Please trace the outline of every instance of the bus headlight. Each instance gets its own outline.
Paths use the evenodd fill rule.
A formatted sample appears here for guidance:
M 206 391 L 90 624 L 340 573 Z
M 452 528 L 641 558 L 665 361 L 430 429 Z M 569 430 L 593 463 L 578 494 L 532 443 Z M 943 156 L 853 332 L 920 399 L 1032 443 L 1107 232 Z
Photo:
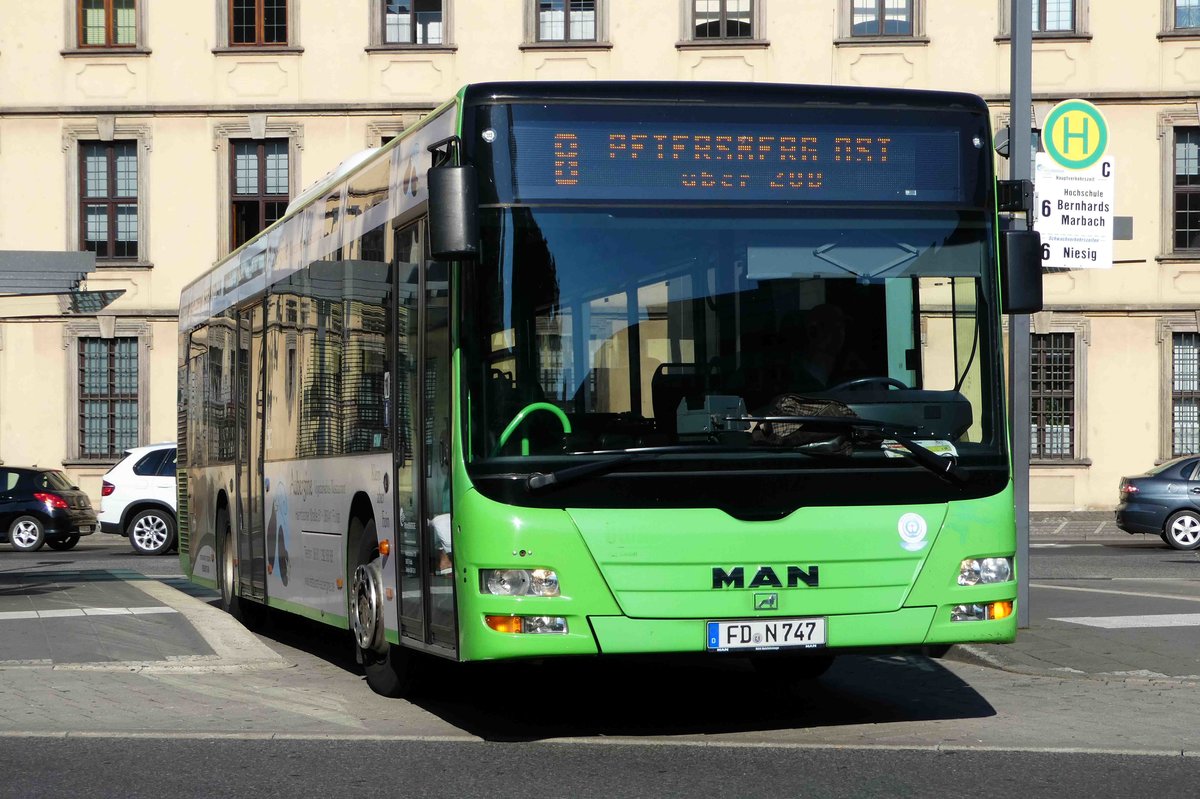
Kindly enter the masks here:
M 548 569 L 483 569 L 481 573 L 481 590 L 485 593 L 501 596 L 540 596 L 551 597 L 560 595 L 558 579 L 556 572 Z
M 958 585 L 967 586 L 1007 582 L 1011 580 L 1013 574 L 1012 557 L 995 558 L 965 559 L 960 563 L 960 572 L 957 579 Z

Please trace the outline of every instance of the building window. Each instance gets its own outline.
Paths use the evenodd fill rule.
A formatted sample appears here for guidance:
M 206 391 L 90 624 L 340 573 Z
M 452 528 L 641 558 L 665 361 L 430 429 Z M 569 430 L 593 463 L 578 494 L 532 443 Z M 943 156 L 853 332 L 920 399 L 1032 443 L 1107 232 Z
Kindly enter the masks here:
M 135 337 L 95 338 L 80 338 L 78 343 L 79 429 L 79 452 L 82 459 L 111 459 L 119 457 L 123 451 L 138 444 L 139 340 Z
M 545 42 L 564 41 L 597 41 L 596 0 L 537 0 L 537 40 Z
M 231 249 L 236 249 L 280 218 L 286 210 L 289 194 L 289 142 L 285 139 L 265 139 L 261 140 L 234 140 L 230 142 L 231 229 Z
M 1174 0 L 1174 18 L 1173 25 L 1174 29 L 1191 29 L 1200 28 L 1200 0 Z
M 753 22 L 753 0 L 693 0 L 692 25 L 694 39 L 704 41 L 731 39 L 750 39 L 754 37 Z
M 1075 334 L 1062 332 L 1031 335 L 1031 383 L 1030 387 L 1031 405 L 1031 459 L 1073 459 L 1075 455 L 1075 431 L 1076 419 L 1075 396 L 1076 381 Z
M 78 18 L 78 47 L 83 48 L 116 47 L 134 47 L 137 43 L 137 13 L 135 0 L 80 0 L 77 8 Z
M 444 43 L 443 31 L 444 19 L 443 0 L 385 0 L 381 3 L 383 15 L 383 44 L 401 44 L 439 45 Z
M 138 255 L 138 174 L 137 143 L 132 141 L 79 142 L 79 197 L 80 249 L 95 252 L 97 259 L 136 259 Z
M 1033 0 L 1033 9 L 1032 28 L 1034 32 L 1072 32 L 1076 30 L 1074 5 L 1076 0 Z
M 288 0 L 229 0 L 229 45 L 234 46 L 255 46 L 286 45 L 288 41 Z
M 1200 332 L 1177 332 L 1172 335 L 1172 384 L 1171 405 L 1172 429 L 1172 456 L 1200 453 Z
M 912 36 L 914 31 L 913 20 L 913 0 L 853 0 L 851 36 Z
M 1174 251 L 1200 249 L 1200 127 L 1175 128 L 1174 167 L 1174 223 Z

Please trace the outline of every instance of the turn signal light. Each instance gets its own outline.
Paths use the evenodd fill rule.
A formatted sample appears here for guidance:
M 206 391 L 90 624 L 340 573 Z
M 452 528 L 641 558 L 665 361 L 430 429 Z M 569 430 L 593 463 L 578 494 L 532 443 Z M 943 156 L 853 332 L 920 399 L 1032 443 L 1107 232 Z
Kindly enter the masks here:
M 387 538 L 379 542 L 379 554 L 384 557 L 388 556 L 390 553 L 390 542 Z
M 998 601 L 984 604 L 957 605 L 952 608 L 951 620 L 956 622 L 965 621 L 998 620 L 1012 616 L 1014 605 L 1013 601 Z
M 485 623 L 494 631 L 505 633 L 542 634 L 568 634 L 567 620 L 563 617 L 541 616 L 513 616 L 485 615 Z

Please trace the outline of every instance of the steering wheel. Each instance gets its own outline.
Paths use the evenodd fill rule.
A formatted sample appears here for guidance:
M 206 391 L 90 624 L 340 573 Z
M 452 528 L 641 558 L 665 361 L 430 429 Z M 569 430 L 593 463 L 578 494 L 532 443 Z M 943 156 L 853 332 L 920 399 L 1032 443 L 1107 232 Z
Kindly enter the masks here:
M 566 414 L 558 406 L 545 402 L 535 402 L 527 405 L 517 413 L 504 429 L 491 456 L 496 457 L 506 444 L 511 436 L 530 414 L 537 411 L 550 412 L 558 418 L 562 426 L 564 434 L 570 434 L 572 430 L 570 422 Z M 529 455 L 529 438 L 524 436 L 521 440 L 521 455 L 525 456 Z
M 911 388 L 898 379 L 886 376 L 869 376 L 842 382 L 827 389 L 829 391 L 836 391 L 861 388 L 872 385 L 878 385 L 886 387 L 894 387 L 900 389 L 907 389 Z

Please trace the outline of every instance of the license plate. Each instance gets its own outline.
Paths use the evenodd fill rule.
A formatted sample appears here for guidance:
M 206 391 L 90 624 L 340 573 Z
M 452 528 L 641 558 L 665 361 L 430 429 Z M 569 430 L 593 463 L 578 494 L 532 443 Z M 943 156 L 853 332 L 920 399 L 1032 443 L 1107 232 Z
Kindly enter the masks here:
M 81 533 L 91 533 L 93 529 L 89 526 L 80 526 L 77 530 Z
M 826 619 L 817 618 L 758 619 L 753 620 L 713 621 L 707 622 L 707 650 L 714 651 L 741 650 L 766 650 L 784 648 L 813 648 L 824 646 L 826 642 Z

